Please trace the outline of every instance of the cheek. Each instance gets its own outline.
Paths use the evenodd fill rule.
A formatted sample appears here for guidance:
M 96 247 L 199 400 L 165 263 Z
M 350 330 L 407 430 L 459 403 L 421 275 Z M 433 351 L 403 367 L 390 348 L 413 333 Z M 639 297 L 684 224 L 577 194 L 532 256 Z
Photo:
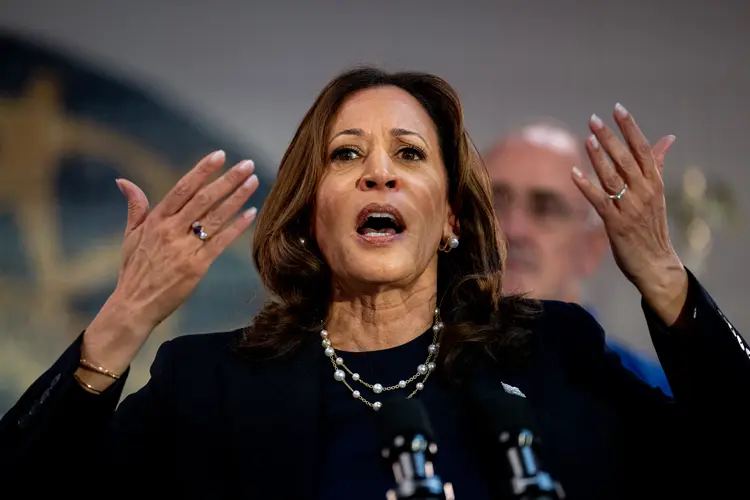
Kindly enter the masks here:
M 414 213 L 422 215 L 423 219 L 419 224 L 424 232 L 437 232 L 442 236 L 443 228 L 447 220 L 447 214 L 448 206 L 446 190 L 444 181 L 437 179 L 431 179 L 420 184 L 414 191 L 414 197 L 411 199 L 414 204 Z
M 346 214 L 350 214 L 351 210 L 346 208 L 351 204 L 351 193 L 347 193 L 333 185 L 322 184 L 319 190 L 319 194 L 316 198 L 316 205 L 313 231 L 316 239 L 320 245 L 325 245 L 325 242 L 336 238 L 340 239 L 342 235 L 351 230 L 353 222 L 346 220 Z

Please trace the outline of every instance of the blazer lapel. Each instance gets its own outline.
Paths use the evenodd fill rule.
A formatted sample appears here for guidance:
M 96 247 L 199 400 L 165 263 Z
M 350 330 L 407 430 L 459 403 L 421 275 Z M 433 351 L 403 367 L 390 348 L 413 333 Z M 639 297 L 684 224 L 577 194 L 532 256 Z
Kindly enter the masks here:
M 227 393 L 229 418 L 232 428 L 230 437 L 242 493 L 245 498 L 287 498 L 304 499 L 314 497 L 318 487 L 316 482 L 321 430 L 321 370 L 326 361 L 316 338 L 312 338 L 286 357 L 270 361 L 243 361 L 239 372 L 237 385 Z

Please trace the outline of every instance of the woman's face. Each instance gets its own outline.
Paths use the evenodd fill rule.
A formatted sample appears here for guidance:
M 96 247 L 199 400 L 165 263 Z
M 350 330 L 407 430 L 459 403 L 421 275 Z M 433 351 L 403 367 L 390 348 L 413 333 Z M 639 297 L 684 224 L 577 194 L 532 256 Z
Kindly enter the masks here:
M 335 281 L 341 286 L 405 286 L 422 277 L 432 281 L 437 273 L 437 249 L 441 239 L 452 235 L 450 206 L 447 201 L 447 181 L 435 125 L 419 102 L 407 92 L 395 87 L 380 87 L 361 91 L 352 95 L 342 104 L 333 120 L 327 147 L 328 166 L 317 190 L 314 230 L 317 243 L 332 271 Z

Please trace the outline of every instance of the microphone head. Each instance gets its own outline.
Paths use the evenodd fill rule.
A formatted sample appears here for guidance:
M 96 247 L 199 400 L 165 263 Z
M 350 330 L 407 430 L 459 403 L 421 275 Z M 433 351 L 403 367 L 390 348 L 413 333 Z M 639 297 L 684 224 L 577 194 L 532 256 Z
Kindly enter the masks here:
M 408 440 L 417 434 L 423 435 L 428 442 L 434 442 L 434 434 L 425 407 L 418 399 L 394 399 L 386 402 L 378 413 L 378 427 L 379 439 L 382 447 L 391 447 L 394 437 L 401 435 Z

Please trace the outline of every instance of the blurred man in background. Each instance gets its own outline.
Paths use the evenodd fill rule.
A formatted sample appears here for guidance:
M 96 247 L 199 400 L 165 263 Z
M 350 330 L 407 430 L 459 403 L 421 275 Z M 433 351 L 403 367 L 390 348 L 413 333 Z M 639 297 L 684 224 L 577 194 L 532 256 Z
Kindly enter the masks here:
M 582 141 L 563 125 L 550 120 L 531 124 L 521 128 L 504 138 L 492 148 L 484 159 L 493 183 L 495 209 L 508 243 L 505 282 L 505 292 L 526 292 L 535 298 L 581 303 L 583 282 L 596 272 L 608 247 L 606 234 L 601 220 L 571 180 L 571 168 L 577 166 L 585 171 L 589 161 L 583 157 Z M 665 375 L 659 364 L 607 339 L 609 347 L 620 355 L 623 364 L 646 382 L 671 394 Z

